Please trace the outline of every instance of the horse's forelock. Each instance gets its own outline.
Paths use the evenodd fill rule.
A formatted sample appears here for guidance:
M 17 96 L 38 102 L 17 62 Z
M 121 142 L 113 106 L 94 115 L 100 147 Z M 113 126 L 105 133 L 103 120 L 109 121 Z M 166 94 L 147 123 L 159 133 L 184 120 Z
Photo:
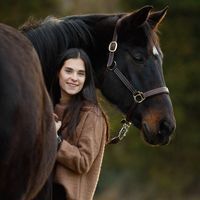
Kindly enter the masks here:
M 156 30 L 151 28 L 150 24 L 149 24 L 147 20 L 143 25 L 145 35 L 148 41 L 147 42 L 148 48 L 152 49 L 154 47 L 152 46 L 157 46 L 158 48 L 159 44 L 159 38 Z

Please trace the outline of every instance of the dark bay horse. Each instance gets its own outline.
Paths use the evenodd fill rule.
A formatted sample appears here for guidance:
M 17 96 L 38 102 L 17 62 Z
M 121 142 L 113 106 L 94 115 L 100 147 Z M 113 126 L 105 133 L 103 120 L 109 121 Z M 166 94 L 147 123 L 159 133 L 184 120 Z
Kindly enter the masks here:
M 51 172 L 55 162 L 57 147 L 54 121 L 52 115 L 53 111 L 52 106 L 43 78 L 40 62 L 37 54 L 30 41 L 22 34 L 17 30 L 6 25 L 0 24 L 0 83 L 1 87 L 0 92 L 0 106 L 1 110 L 0 119 L 0 200 L 32 200 L 44 185 Z
M 154 145 L 164 145 L 169 143 L 172 137 L 175 127 L 175 119 L 168 89 L 165 84 L 162 68 L 163 55 L 158 41 L 157 30 L 158 26 L 165 16 L 168 8 L 166 8 L 160 11 L 154 12 L 151 6 L 146 6 L 132 13 L 108 14 L 96 14 L 64 17 L 59 19 L 50 17 L 39 23 L 25 24 L 21 29 L 24 34 L 29 38 L 38 53 L 41 63 L 46 85 L 49 92 L 51 88 L 51 84 L 56 71 L 56 62 L 57 58 L 66 48 L 77 47 L 84 49 L 90 55 L 94 69 L 96 81 L 96 85 L 110 102 L 118 107 L 126 116 L 127 120 L 132 122 L 135 126 L 139 128 L 145 141 L 149 144 Z

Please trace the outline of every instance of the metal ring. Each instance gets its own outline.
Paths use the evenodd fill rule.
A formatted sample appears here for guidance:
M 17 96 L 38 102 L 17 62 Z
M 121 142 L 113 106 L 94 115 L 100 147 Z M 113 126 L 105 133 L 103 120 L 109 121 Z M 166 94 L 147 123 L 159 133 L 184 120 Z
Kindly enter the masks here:
M 145 100 L 144 93 L 139 91 L 135 94 L 133 94 L 134 100 L 136 103 L 140 103 L 144 101 Z

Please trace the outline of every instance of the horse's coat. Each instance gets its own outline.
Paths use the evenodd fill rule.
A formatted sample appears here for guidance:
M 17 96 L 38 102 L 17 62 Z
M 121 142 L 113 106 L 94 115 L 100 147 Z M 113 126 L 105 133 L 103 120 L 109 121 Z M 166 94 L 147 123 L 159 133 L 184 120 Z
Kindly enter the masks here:
M 52 114 L 53 112 L 52 106 L 43 80 L 40 63 L 37 54 L 28 39 L 18 31 L 6 25 L 0 24 L 0 83 L 1 87 L 0 94 L 0 106 L 1 110 L 0 119 L 0 199 L 5 200 L 31 200 L 40 191 L 50 174 L 54 165 L 56 153 L 56 140 L 55 127 Z

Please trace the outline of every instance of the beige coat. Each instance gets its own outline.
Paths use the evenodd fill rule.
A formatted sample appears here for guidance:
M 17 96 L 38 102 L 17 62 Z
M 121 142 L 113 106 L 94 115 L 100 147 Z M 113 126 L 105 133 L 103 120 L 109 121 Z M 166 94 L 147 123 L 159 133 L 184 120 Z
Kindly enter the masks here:
M 67 200 L 92 200 L 93 198 L 99 177 L 104 151 L 105 145 L 107 141 L 108 134 L 106 121 L 100 109 L 91 105 L 87 110 L 81 113 L 81 119 L 76 129 L 77 133 L 77 137 L 73 140 L 66 140 L 64 139 L 58 151 L 56 168 L 55 175 L 55 182 L 61 184 L 65 189 L 67 196 Z M 56 105 L 55 112 L 58 116 L 60 120 L 64 109 L 62 105 Z M 65 135 L 64 132 L 61 134 Z

